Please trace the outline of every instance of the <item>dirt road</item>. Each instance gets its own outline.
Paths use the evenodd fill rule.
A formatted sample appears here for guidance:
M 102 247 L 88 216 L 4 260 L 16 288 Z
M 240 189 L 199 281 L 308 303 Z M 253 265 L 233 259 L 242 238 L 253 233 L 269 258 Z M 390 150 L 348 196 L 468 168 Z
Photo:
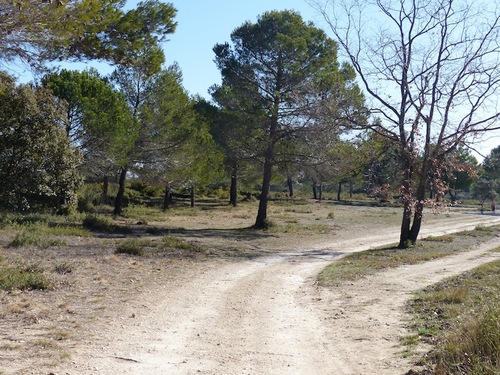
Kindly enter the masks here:
M 285 374 L 388 375 L 403 374 L 412 367 L 400 354 L 399 337 L 405 332 L 403 306 L 410 293 L 442 278 L 462 272 L 499 255 L 482 256 L 489 248 L 500 245 L 500 238 L 474 251 L 420 265 L 396 268 L 333 290 L 318 288 L 315 284 L 317 274 L 329 263 L 347 253 L 393 242 L 397 235 L 397 228 L 378 235 L 370 232 L 356 234 L 355 239 L 339 238 L 337 242 L 241 262 L 209 262 L 187 270 L 181 276 L 170 279 L 159 270 L 157 281 L 144 292 L 140 301 L 127 301 L 108 324 L 80 347 L 61 373 L 74 374 L 253 374 Z M 460 215 L 453 224 L 434 225 L 422 230 L 423 235 L 437 235 L 472 228 L 481 223 L 500 223 L 500 217 L 474 215 L 470 217 Z

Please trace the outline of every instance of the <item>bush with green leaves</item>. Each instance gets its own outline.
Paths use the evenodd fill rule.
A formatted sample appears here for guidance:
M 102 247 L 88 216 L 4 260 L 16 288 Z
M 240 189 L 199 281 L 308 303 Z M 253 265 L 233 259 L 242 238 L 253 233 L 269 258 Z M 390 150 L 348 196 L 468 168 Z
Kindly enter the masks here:
M 147 240 L 141 239 L 128 239 L 118 243 L 115 253 L 120 254 L 125 254 L 137 256 L 143 256 L 145 253 L 145 247 L 151 246 L 151 242 Z
M 52 281 L 46 277 L 42 268 L 36 265 L 22 266 L 11 266 L 5 263 L 3 259 L 0 256 L 0 290 L 45 290 L 53 287 Z
M 87 214 L 83 221 L 83 226 L 90 230 L 97 230 L 102 231 L 111 232 L 115 231 L 116 227 L 112 223 L 110 218 L 106 216 L 98 214 Z
M 77 168 L 81 162 L 81 154 L 72 147 L 65 131 L 61 126 L 65 119 L 64 107 L 59 104 L 49 90 L 28 85 L 16 85 L 13 78 L 4 73 L 0 73 L 0 143 L 0 206 L 9 210 L 24 211 L 49 208 L 65 214 L 76 204 L 76 192 L 81 182 L 81 178 Z

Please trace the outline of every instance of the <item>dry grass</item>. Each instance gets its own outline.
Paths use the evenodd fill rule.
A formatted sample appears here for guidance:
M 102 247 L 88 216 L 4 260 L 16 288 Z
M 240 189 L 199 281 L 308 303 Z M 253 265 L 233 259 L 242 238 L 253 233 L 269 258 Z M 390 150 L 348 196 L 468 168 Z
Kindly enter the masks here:
M 418 339 L 431 344 L 436 348 L 426 356 L 427 365 L 438 375 L 460 375 L 464 374 L 481 375 L 494 375 L 500 373 L 500 260 L 479 267 L 462 275 L 448 279 L 422 291 L 410 302 L 408 307 L 414 318 L 411 327 L 418 335 Z

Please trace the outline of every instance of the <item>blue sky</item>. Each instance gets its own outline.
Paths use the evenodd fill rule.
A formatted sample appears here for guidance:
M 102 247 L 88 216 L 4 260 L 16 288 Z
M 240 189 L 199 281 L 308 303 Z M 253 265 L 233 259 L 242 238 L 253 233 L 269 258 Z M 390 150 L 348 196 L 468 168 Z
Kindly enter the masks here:
M 214 55 L 212 49 L 216 43 L 229 42 L 232 31 L 243 24 L 247 20 L 255 22 L 258 16 L 267 11 L 290 9 L 299 12 L 306 21 L 314 21 L 319 19 L 313 9 L 303 0 L 178 0 L 171 3 L 178 10 L 176 20 L 178 24 L 176 32 L 170 36 L 170 41 L 165 44 L 164 48 L 168 66 L 175 61 L 177 61 L 183 73 L 183 80 L 184 86 L 192 95 L 199 94 L 209 99 L 207 91 L 211 85 L 220 83 L 220 74 L 213 61 Z M 127 5 L 135 4 L 139 1 L 129 1 Z

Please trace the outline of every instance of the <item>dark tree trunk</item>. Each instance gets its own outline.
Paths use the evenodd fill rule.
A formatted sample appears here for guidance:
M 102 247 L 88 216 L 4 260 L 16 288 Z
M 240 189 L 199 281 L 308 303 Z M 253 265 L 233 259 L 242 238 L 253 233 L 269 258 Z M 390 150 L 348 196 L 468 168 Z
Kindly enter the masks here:
M 418 235 L 420 231 L 423 217 L 423 212 L 425 196 L 425 182 L 421 178 L 417 191 L 415 210 L 413 221 L 411 228 L 410 236 L 409 238 L 412 244 L 415 245 L 417 241 Z
M 313 183 L 312 186 L 313 195 L 313 199 L 316 200 L 318 199 L 317 187 L 316 183 Z
M 267 214 L 268 196 L 270 188 L 270 184 L 272 176 L 272 159 L 266 157 L 264 168 L 263 182 L 262 187 L 259 204 L 257 217 L 253 228 L 258 229 L 266 229 L 270 226 L 267 220 Z
M 293 181 L 291 177 L 292 176 L 287 176 L 287 184 L 289 192 L 289 197 L 292 198 L 294 197 L 293 185 Z
M 230 195 L 229 200 L 229 204 L 236 208 L 237 204 L 237 169 L 238 168 L 234 167 L 233 172 L 231 176 Z
M 253 227 L 255 229 L 269 229 L 269 223 L 267 219 L 267 214 L 268 196 L 270 189 L 274 159 L 275 145 L 278 139 L 280 95 L 282 84 L 282 77 L 283 71 L 279 67 L 277 74 L 274 100 L 271 119 L 270 118 L 269 137 L 265 156 L 262 188 L 256 221 Z M 280 62 L 278 62 L 278 66 L 280 66 Z
M 171 188 L 169 183 L 166 183 L 165 190 L 164 198 L 163 203 L 163 208 L 162 206 L 163 211 L 165 211 L 169 209 L 172 198 L 171 195 Z
M 114 215 L 121 215 L 123 210 L 123 199 L 125 191 L 125 187 L 126 175 L 128 171 L 128 166 L 127 168 L 126 166 L 121 168 L 119 179 L 119 185 L 117 194 L 115 200 L 114 211 Z
M 193 184 L 190 189 L 190 206 L 193 207 L 195 206 L 195 198 L 194 200 L 195 194 L 195 188 Z
M 410 240 L 412 212 L 412 192 L 411 187 L 413 175 L 413 171 L 410 160 L 405 159 L 403 163 L 403 170 L 405 173 L 402 183 L 402 189 L 401 193 L 403 202 L 403 215 L 400 234 L 399 248 L 407 248 L 409 245 L 408 241 Z
M 337 197 L 337 201 L 340 201 L 341 199 L 342 183 L 343 182 L 339 182 L 338 184 Z
M 412 206 L 411 201 L 406 202 L 405 200 L 404 205 L 404 207 L 403 216 L 400 235 L 400 241 L 398 247 L 402 249 L 408 247 L 408 241 L 410 238 L 410 230 L 412 211 Z
M 319 187 L 319 201 L 322 201 L 323 199 L 323 182 L 320 182 Z

